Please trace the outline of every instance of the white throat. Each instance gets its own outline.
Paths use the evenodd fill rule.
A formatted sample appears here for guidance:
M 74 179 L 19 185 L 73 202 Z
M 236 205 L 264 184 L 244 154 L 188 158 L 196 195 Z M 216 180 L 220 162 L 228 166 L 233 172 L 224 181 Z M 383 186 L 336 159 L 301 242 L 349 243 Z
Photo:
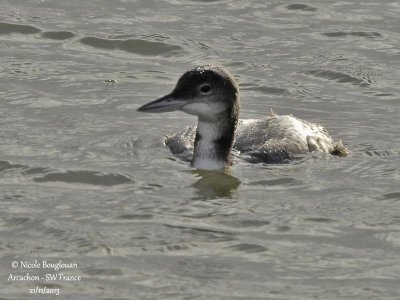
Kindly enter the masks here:
M 217 123 L 212 122 L 200 121 L 199 119 L 198 123 L 197 132 L 201 138 L 197 142 L 195 146 L 192 163 L 193 167 L 201 169 L 213 170 L 222 169 L 225 167 L 226 162 L 218 157 L 218 151 L 214 142 L 216 140 L 221 136 L 220 128 L 219 128 Z

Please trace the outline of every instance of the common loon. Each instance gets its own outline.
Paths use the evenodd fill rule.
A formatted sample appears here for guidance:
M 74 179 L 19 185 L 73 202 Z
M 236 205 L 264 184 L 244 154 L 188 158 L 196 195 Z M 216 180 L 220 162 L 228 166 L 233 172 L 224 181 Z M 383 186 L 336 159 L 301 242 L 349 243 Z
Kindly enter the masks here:
M 289 115 L 278 115 L 274 113 L 264 119 L 239 119 L 240 98 L 238 86 L 232 75 L 220 66 L 205 65 L 193 68 L 184 73 L 179 79 L 173 91 L 169 94 L 138 108 L 140 112 L 158 113 L 176 111 L 180 110 L 189 114 L 198 116 L 198 122 L 180 132 L 166 138 L 165 142 L 173 154 L 183 157 L 189 155 L 194 168 L 212 170 L 223 169 L 231 163 L 231 155 L 232 149 L 247 161 L 254 162 L 279 163 L 289 160 L 298 155 L 316 151 L 342 156 L 346 156 L 348 152 L 340 141 L 336 142 L 330 137 L 326 129 L 319 125 L 302 120 Z

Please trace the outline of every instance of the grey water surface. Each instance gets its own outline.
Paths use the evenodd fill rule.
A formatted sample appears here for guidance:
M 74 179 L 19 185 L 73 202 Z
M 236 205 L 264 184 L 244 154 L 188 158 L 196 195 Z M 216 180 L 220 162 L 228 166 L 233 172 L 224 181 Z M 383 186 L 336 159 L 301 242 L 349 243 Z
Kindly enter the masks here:
M 400 299 L 400 21 L 400 3 L 394 0 L 334 1 L 312 0 L 306 2 L 209 0 L 117 0 L 111 1 L 1 0 L 0 8 L 0 299 L 319 299 Z M 172 155 L 163 143 L 164 136 L 182 129 L 194 121 L 193 117 L 179 112 L 155 115 L 135 112 L 139 106 L 169 92 L 180 75 L 190 67 L 210 63 L 223 65 L 235 75 L 241 87 L 241 117 L 262 118 L 272 109 L 279 114 L 290 114 L 324 125 L 336 139 L 341 139 L 352 152 L 346 159 L 314 153 L 288 164 L 272 165 L 239 163 L 233 166 L 231 175 L 195 170 Z M 78 268 L 60 270 L 20 267 L 24 261 L 76 263 Z M 46 280 L 47 273 L 82 276 L 80 281 Z M 59 289 L 59 296 L 31 293 L 36 288 Z M 27 275 L 39 275 L 39 279 L 10 280 L 10 275 Z

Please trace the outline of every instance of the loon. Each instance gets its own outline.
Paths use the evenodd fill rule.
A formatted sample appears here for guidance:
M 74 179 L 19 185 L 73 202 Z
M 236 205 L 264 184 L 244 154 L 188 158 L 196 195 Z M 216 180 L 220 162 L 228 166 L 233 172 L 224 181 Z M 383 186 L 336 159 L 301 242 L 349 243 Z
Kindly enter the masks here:
M 138 112 L 157 113 L 176 111 L 181 111 L 198 117 L 198 122 L 180 132 L 166 138 L 165 143 L 174 155 L 183 157 L 191 156 L 191 164 L 194 168 L 210 170 L 224 169 L 231 164 L 231 157 L 233 153 L 238 154 L 246 160 L 251 162 L 280 163 L 290 160 L 299 155 L 315 151 L 341 156 L 345 156 L 349 153 L 340 140 L 335 142 L 324 127 L 296 118 L 291 115 L 278 115 L 272 112 L 270 116 L 263 119 L 239 119 L 239 110 L 240 106 L 239 87 L 231 74 L 220 66 L 206 65 L 190 69 L 181 76 L 172 92 L 158 99 L 138 108 Z

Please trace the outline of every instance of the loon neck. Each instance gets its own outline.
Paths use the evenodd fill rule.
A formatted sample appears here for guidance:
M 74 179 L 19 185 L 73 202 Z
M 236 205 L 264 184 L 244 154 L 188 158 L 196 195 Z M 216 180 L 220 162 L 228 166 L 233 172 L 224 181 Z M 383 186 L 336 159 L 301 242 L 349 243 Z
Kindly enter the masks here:
M 237 115 L 225 112 L 220 117 L 213 120 L 204 120 L 199 117 L 194 145 L 194 150 L 192 164 L 193 167 L 201 169 L 213 170 L 224 169 L 226 165 L 230 165 L 230 155 L 233 144 L 235 131 L 237 123 Z

